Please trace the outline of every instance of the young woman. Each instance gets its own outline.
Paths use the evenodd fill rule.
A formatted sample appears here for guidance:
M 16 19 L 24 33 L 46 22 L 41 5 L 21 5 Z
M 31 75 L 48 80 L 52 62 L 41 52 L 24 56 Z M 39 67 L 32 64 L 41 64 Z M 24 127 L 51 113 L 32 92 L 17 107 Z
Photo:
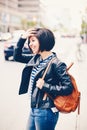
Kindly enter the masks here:
M 67 73 L 66 70 L 66 64 L 60 61 L 55 53 L 51 51 L 55 44 L 55 39 L 54 35 L 51 30 L 44 28 L 37 28 L 35 29 L 27 30 L 21 37 L 19 40 L 15 49 L 14 58 L 16 61 L 24 63 L 27 63 L 22 73 L 22 78 L 19 91 L 19 94 L 23 94 L 28 92 L 28 93 L 30 96 L 31 104 L 31 108 L 28 122 L 28 126 L 27 130 L 54 130 L 58 120 L 59 114 L 59 112 L 54 105 L 53 101 L 51 100 L 49 96 L 44 96 L 46 92 L 54 98 L 59 95 L 67 95 L 71 93 L 73 89 L 73 87 L 71 83 L 70 78 Z M 32 52 L 32 53 L 28 55 L 30 56 L 22 55 L 22 49 L 24 45 L 24 44 L 27 39 L 28 39 L 29 42 L 28 43 L 29 47 Z M 55 58 L 55 60 L 53 60 L 46 75 L 44 80 L 43 81 L 42 76 L 49 62 L 52 58 Z

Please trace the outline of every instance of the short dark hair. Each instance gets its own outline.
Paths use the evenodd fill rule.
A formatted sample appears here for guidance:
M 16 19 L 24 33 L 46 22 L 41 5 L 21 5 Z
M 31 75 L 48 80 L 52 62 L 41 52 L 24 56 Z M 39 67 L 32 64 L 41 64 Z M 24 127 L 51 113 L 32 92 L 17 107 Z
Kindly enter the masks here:
M 54 47 L 55 43 L 55 38 L 53 32 L 51 30 L 44 28 L 35 28 L 37 29 L 33 29 L 36 31 L 35 36 L 38 40 L 40 45 L 40 48 L 39 48 L 41 52 L 45 50 L 48 51 L 49 51 Z

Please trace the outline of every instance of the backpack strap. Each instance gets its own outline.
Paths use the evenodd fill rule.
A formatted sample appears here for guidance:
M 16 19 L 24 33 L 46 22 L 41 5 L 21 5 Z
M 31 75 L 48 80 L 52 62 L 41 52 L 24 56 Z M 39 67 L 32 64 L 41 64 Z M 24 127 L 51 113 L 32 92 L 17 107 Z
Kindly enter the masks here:
M 80 94 L 79 99 L 78 110 L 78 116 L 80 113 L 80 103 L 81 93 L 79 91 Z
M 75 62 L 70 62 L 72 63 L 68 66 L 70 67 L 67 67 L 67 71 L 71 68 L 74 63 Z
M 79 91 L 79 99 L 78 110 L 77 114 L 79 115 L 80 113 L 80 103 L 81 93 Z M 71 63 L 67 69 L 67 71 L 73 66 L 74 62 L 71 62 Z

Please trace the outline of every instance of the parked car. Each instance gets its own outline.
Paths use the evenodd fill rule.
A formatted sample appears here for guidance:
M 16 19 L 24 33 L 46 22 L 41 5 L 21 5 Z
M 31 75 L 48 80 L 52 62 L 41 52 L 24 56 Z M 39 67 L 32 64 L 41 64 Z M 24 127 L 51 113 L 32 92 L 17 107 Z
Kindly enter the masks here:
M 5 41 L 4 46 L 4 56 L 5 60 L 10 61 L 14 61 L 13 56 L 15 47 L 17 43 L 17 41 L 18 41 L 21 34 L 20 32 L 20 36 L 18 33 L 18 36 L 16 32 L 15 34 L 17 35 L 13 35 L 13 38 L 7 41 Z M 26 42 L 24 45 L 23 50 L 22 49 L 23 54 L 27 54 L 26 55 L 31 53 L 28 46 L 27 41 Z
M 3 33 L 1 31 L 0 36 L 0 41 L 6 41 L 12 38 L 11 32 L 10 34 L 9 32 Z

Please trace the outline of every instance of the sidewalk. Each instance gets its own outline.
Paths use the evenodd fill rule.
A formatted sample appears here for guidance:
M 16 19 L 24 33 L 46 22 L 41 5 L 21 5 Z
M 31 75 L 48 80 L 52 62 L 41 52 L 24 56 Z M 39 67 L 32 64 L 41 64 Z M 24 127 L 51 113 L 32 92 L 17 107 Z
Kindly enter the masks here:
M 59 122 L 57 123 L 56 130 L 87 130 L 87 122 L 86 124 L 87 118 L 87 59 L 85 59 L 85 61 L 81 62 L 75 61 L 74 65 L 71 70 L 72 75 L 75 77 L 79 90 L 81 93 L 80 109 L 80 114 L 77 119 L 77 109 L 76 112 L 73 112 L 68 114 L 64 114 L 60 113 Z M 84 50 L 86 57 L 87 58 L 87 45 L 82 45 L 82 49 Z

